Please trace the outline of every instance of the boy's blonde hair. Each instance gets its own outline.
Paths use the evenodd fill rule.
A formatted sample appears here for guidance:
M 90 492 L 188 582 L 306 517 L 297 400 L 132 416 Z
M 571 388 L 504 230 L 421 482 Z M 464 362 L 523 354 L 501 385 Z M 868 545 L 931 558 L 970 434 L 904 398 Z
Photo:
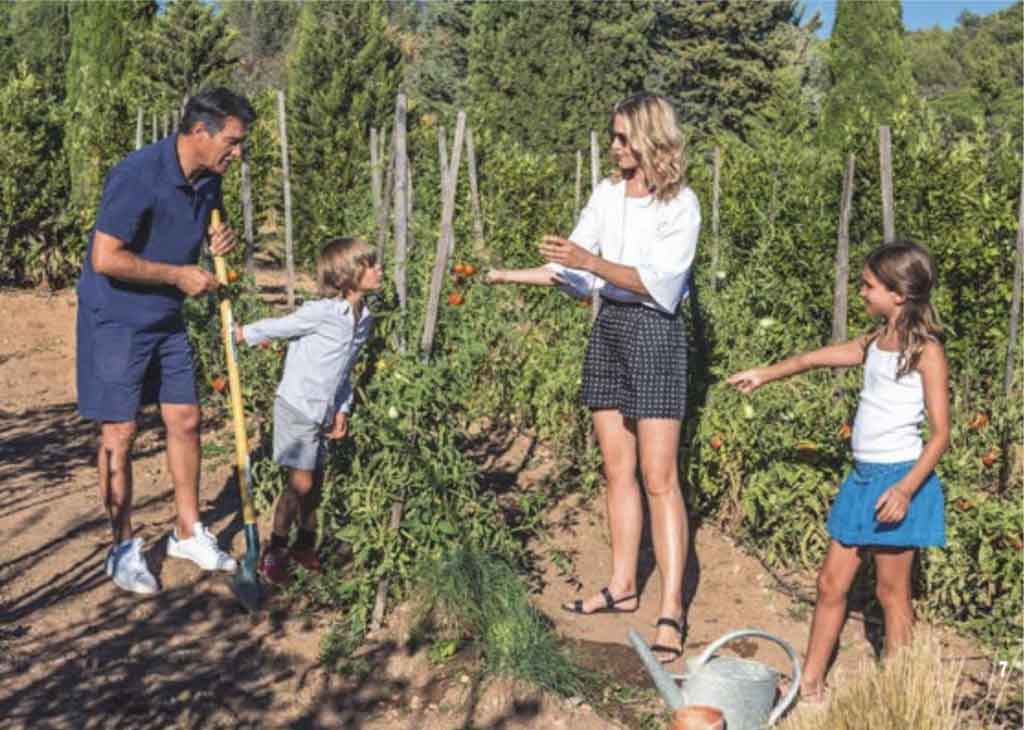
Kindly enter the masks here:
M 374 248 L 363 239 L 351 237 L 334 238 L 323 246 L 317 261 L 317 281 L 320 295 L 326 297 L 343 296 L 356 289 L 363 274 L 377 264 L 377 254 Z
M 653 185 L 655 198 L 663 202 L 673 199 L 686 184 L 686 163 L 684 139 L 679 129 L 673 107 L 667 98 L 655 94 L 641 93 L 618 102 L 614 107 L 610 121 L 610 128 L 614 125 L 614 116 L 621 115 L 625 123 L 629 147 L 636 157 L 648 184 Z M 612 174 L 612 179 L 618 181 L 622 175 L 617 171 Z

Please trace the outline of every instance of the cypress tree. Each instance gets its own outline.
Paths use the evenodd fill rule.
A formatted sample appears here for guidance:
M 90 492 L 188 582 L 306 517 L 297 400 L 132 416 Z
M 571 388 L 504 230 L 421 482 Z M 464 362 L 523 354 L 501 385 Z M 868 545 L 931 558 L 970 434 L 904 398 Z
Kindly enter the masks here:
M 213 6 L 197 0 L 172 0 L 152 26 L 142 46 L 144 72 L 150 84 L 150 92 L 153 101 L 176 108 L 186 95 L 191 95 L 206 87 L 226 83 L 237 60 L 232 48 L 238 34 L 229 24 L 226 16 L 215 13 Z
M 589 129 L 606 129 L 610 106 L 619 99 L 643 89 L 652 66 L 649 41 L 654 21 L 653 3 L 647 0 L 630 0 L 626 2 L 592 2 L 574 0 L 558 3 L 476 3 L 473 8 L 469 41 L 469 90 L 475 116 L 487 127 L 505 134 L 533 149 L 566 153 L 585 145 Z
M 700 2 L 657 2 L 657 35 L 654 40 L 658 86 L 676 101 L 682 121 L 706 132 L 724 129 L 742 134 L 759 112 L 778 90 L 779 79 L 776 71 L 783 65 L 796 37 L 792 31 L 799 20 L 797 2 L 731 2 L 727 0 L 707 0 Z
M 18 63 L 25 63 L 28 71 L 41 81 L 41 91 L 59 100 L 63 99 L 65 82 L 64 75 L 70 46 L 69 27 L 69 3 L 43 0 L 26 0 L 19 2 L 0 2 L 0 80 L 4 80 L 16 74 Z
M 288 66 L 288 125 L 295 175 L 293 187 L 299 211 L 297 233 L 301 256 L 313 252 L 324 238 L 346 228 L 344 196 L 356 186 L 362 186 L 369 156 L 366 144 L 371 126 L 384 126 L 391 117 L 402 71 L 402 53 L 394 36 L 390 32 L 384 2 L 334 3 L 311 2 L 304 5 L 296 28 L 295 49 Z
M 241 87 L 251 94 L 269 87 L 278 87 L 284 84 L 285 51 L 294 30 L 301 6 L 297 3 L 277 0 L 226 0 L 220 3 L 226 18 L 237 33 L 234 47 L 240 59 L 234 75 Z
M 890 124 L 902 103 L 916 95 L 915 85 L 904 39 L 901 4 L 898 0 L 879 0 L 869 3 L 838 0 L 835 21 L 830 39 L 829 70 L 832 84 L 823 113 L 822 129 L 826 142 L 841 147 L 847 138 L 847 130 L 864 132 L 875 126 Z
M 65 73 L 66 91 L 65 108 L 68 114 L 65 136 L 65 148 L 70 168 L 72 209 L 81 217 L 80 223 L 87 228 L 98 200 L 102 181 L 110 165 L 129 149 L 133 131 L 124 96 L 125 82 L 134 73 L 131 62 L 132 50 L 157 5 L 150 0 L 112 3 L 88 2 L 71 4 L 70 26 L 71 36 L 70 53 Z

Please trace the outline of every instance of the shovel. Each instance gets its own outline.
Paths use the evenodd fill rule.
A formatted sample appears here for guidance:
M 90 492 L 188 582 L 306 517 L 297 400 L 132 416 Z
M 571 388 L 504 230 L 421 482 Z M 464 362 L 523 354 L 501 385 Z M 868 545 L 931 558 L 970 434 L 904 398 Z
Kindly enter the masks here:
M 234 340 L 234 327 L 231 303 L 228 298 L 221 298 L 220 303 L 222 334 L 228 371 L 232 418 L 235 436 L 237 480 L 240 492 L 246 551 L 237 571 L 230 581 L 230 588 L 247 611 L 254 612 L 259 609 L 261 598 L 261 588 L 257 571 L 259 551 L 259 540 L 251 492 L 251 472 L 239 373 Z M 228 284 L 226 261 L 222 256 L 214 256 L 214 264 L 217 281 L 223 286 Z M 221 224 L 220 210 L 214 209 L 211 213 L 210 225 L 216 231 Z

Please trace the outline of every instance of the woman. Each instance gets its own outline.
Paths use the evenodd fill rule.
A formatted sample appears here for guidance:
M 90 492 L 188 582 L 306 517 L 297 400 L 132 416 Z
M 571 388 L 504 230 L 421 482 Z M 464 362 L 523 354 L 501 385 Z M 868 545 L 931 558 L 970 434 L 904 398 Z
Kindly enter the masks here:
M 700 226 L 699 201 L 686 185 L 683 145 L 671 104 L 663 97 L 642 93 L 618 103 L 613 110 L 611 152 L 617 170 L 596 188 L 569 239 L 545 235 L 539 251 L 549 264 L 541 268 L 489 271 L 488 282 L 560 286 L 579 296 L 600 296 L 601 308 L 592 330 L 583 367 L 582 401 L 592 410 L 594 428 L 604 461 L 613 564 L 609 585 L 585 599 L 562 606 L 576 614 L 637 611 L 636 575 L 642 528 L 642 505 L 636 473 L 638 463 L 651 513 L 653 540 L 661 584 L 661 605 L 653 649 L 663 662 L 680 658 L 685 635 L 682 583 L 688 545 L 687 513 L 680 492 L 677 455 L 686 397 L 686 334 L 675 310 L 686 293 Z

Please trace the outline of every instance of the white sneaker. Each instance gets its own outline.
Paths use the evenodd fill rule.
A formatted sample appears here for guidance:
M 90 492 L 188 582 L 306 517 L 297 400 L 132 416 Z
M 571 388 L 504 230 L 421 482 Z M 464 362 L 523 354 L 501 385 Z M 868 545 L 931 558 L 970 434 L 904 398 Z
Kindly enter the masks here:
M 141 537 L 112 546 L 108 552 L 105 564 L 106 574 L 111 577 L 118 587 L 131 592 L 148 595 L 155 594 L 158 590 L 158 585 L 156 580 L 149 570 L 141 551 L 142 542 Z
M 183 540 L 179 539 L 173 531 L 168 538 L 167 556 L 191 560 L 203 570 L 233 572 L 237 569 L 237 563 L 229 554 L 219 549 L 215 538 L 200 522 L 196 522 L 193 527 L 193 537 Z

